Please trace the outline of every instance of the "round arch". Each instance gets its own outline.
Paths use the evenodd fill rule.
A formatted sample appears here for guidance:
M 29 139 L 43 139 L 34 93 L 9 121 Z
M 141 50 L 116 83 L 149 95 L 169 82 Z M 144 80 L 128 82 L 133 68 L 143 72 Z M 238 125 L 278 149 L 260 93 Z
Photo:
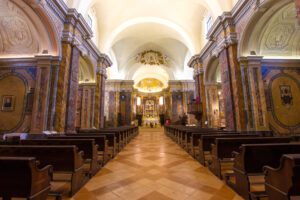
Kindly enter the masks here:
M 213 56 L 209 61 L 205 69 L 204 78 L 205 81 L 203 82 L 206 84 L 215 84 L 219 83 L 221 78 L 220 77 L 220 72 L 219 59 L 217 57 Z
M 79 83 L 95 83 L 96 81 L 96 73 L 92 63 L 89 59 L 88 57 L 80 57 L 79 62 Z

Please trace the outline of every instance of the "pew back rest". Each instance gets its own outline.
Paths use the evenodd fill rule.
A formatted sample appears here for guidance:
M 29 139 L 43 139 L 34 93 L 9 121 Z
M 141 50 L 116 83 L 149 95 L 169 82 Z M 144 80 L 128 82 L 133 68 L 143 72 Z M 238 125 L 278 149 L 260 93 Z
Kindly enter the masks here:
M 2 194 L 6 193 L 7 194 L 19 196 L 29 196 L 31 193 L 32 175 L 32 171 L 34 167 L 36 164 L 36 159 L 32 157 L 17 158 L 9 157 L 0 157 L 0 164 L 1 168 L 0 172 L 0 196 L 4 196 Z M 20 190 L 15 191 L 17 187 Z
M 232 138 L 249 137 L 257 137 L 260 135 L 250 134 L 240 134 L 237 132 L 230 132 L 232 133 L 220 134 L 214 134 L 202 135 L 200 141 L 200 145 L 204 151 L 210 151 L 211 149 L 211 144 L 213 144 L 214 143 L 216 138 Z
M 0 196 L 17 197 L 26 197 L 34 195 L 46 189 L 50 189 L 50 174 L 52 167 L 48 166 L 43 169 L 37 169 L 37 162 L 35 158 L 31 157 L 0 157 L 0 164 L 1 168 L 0 173 Z
M 48 139 L 59 139 L 63 140 L 72 139 L 92 139 L 94 140 L 96 145 L 98 145 L 98 151 L 105 151 L 105 146 L 106 136 L 100 135 L 96 134 L 98 135 L 87 135 L 81 136 L 83 135 L 72 134 L 74 135 L 69 135 L 65 136 L 67 135 L 59 136 L 49 136 Z
M 283 154 L 287 154 L 300 153 L 300 144 L 274 143 L 276 144 L 245 144 L 241 146 L 240 152 L 236 157 L 234 168 L 248 174 L 254 174 L 263 172 L 263 166 L 270 166 L 273 168 L 278 168 L 280 164 L 280 160 Z
M 21 140 L 20 143 L 22 145 L 52 145 L 50 146 L 57 145 L 75 145 L 78 149 L 79 151 L 83 151 L 84 153 L 83 157 L 85 158 L 83 159 L 92 159 L 93 157 L 97 152 L 97 147 L 99 147 L 95 145 L 95 140 L 93 139 L 52 139 L 50 138 L 46 140 Z M 95 151 L 96 149 L 96 153 Z
M 114 146 L 116 141 L 116 138 L 115 133 L 101 133 L 93 134 L 79 133 L 75 135 L 80 136 L 89 136 L 89 137 L 97 135 L 98 136 L 105 136 L 108 141 L 108 145 L 110 146 Z M 68 133 L 67 136 L 69 136 Z
M 224 135 L 227 134 L 238 134 L 238 132 L 230 132 L 226 131 L 214 130 L 206 130 L 202 132 L 192 132 L 191 135 L 193 142 L 193 146 L 197 146 L 199 145 L 199 141 L 203 135 L 209 135 L 224 134 Z
M 49 146 L 38 146 L 34 145 L 30 146 L 16 145 L 10 145 L 4 146 L 0 146 L 0 156 L 24 157 L 35 157 L 39 161 L 42 168 L 48 165 L 52 165 L 54 172 L 74 172 L 78 169 L 82 167 L 84 163 L 83 160 L 83 152 L 79 152 L 76 146 L 55 146 L 57 145 Z
M 246 144 L 255 144 L 274 143 L 288 143 L 292 140 L 291 139 L 290 137 L 244 137 L 246 138 L 240 137 L 242 138 L 216 138 L 215 141 L 215 151 L 214 155 L 216 155 L 219 159 L 228 158 L 232 158 L 232 152 L 234 151 L 238 151 L 241 145 Z

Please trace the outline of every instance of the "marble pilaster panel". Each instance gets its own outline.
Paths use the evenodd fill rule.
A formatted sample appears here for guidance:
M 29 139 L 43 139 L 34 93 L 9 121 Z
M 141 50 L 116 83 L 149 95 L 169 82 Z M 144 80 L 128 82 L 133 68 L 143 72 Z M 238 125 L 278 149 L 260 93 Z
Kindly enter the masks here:
M 59 70 L 58 80 L 57 87 L 57 98 L 56 105 L 55 126 L 55 130 L 59 132 L 63 132 L 65 131 L 66 113 L 66 107 L 68 95 L 69 83 L 71 60 L 71 56 L 72 48 L 71 44 L 67 43 L 62 43 L 62 58 Z
M 240 58 L 241 75 L 242 79 L 243 90 L 244 98 L 244 102 L 246 117 L 246 122 L 247 130 L 254 130 L 253 112 L 252 107 L 251 94 L 251 90 L 249 81 L 248 66 L 248 59 L 243 57 L 244 58 Z
M 206 86 L 207 105 L 207 113 L 208 123 L 209 127 L 216 128 L 220 127 L 220 109 L 218 93 L 218 86 L 216 85 L 208 85 L 210 86 Z
M 300 0 L 295 0 L 296 9 L 298 21 L 299 25 L 300 23 Z
M 228 60 L 228 53 L 227 49 L 225 49 L 220 53 L 219 58 L 219 62 L 221 71 L 222 87 L 222 93 L 224 97 L 225 114 L 226 122 L 226 128 L 229 130 L 236 130 L 235 113 L 233 98 L 233 93 L 231 83 L 230 68 Z
M 50 82 L 49 101 L 48 117 L 47 126 L 47 130 L 54 131 L 55 129 L 55 118 L 56 112 L 55 114 L 56 107 L 57 93 L 57 89 L 59 70 L 59 63 L 57 62 L 54 64 L 52 64 Z
M 239 63 L 237 59 L 237 46 L 235 43 L 234 45 L 230 45 L 228 48 L 228 56 L 230 68 L 231 76 L 232 92 L 234 100 L 235 116 L 236 128 L 239 132 L 240 131 L 246 130 L 246 121 L 244 109 L 244 103 L 243 88 L 242 84 L 241 71 Z
M 95 96 L 95 113 L 94 111 L 95 117 L 94 117 L 95 119 L 94 124 L 96 128 L 100 128 L 101 126 L 101 100 L 102 100 L 101 96 L 103 96 L 102 89 L 102 82 L 103 76 L 101 74 L 97 73 L 96 89 Z
M 95 85 L 90 84 L 92 85 L 87 84 L 82 86 L 82 97 L 81 118 L 81 128 L 93 128 L 95 123 L 94 124 L 95 119 L 94 121 L 95 99 Z
M 198 76 L 198 82 L 199 86 L 198 86 L 200 93 L 200 100 L 202 104 L 202 112 L 203 110 L 202 119 L 202 123 L 200 124 L 204 125 L 207 120 L 207 106 L 205 90 L 204 79 L 204 75 L 203 70 L 201 70 L 199 75 Z
M 252 105 L 253 114 L 254 126 L 255 130 L 269 130 L 267 116 L 267 110 L 266 99 L 264 89 L 264 85 L 262 77 L 261 68 L 262 57 L 248 57 L 248 72 L 250 88 L 250 93 Z
M 79 63 L 80 53 L 79 49 L 75 46 L 72 48 L 71 61 L 69 71 L 70 77 L 69 75 L 68 91 L 68 95 L 66 111 L 66 124 L 65 131 L 69 133 L 76 133 L 76 115 L 77 101 L 77 97 L 79 85 Z
M 101 105 L 100 110 L 100 128 L 104 128 L 105 124 L 105 111 L 104 113 L 105 107 L 104 109 L 105 105 L 105 89 L 106 77 L 107 79 L 106 74 L 102 74 L 102 77 L 101 82 L 102 80 L 101 89 L 101 96 L 100 107 Z
M 49 99 L 48 100 L 49 94 L 50 81 L 51 61 L 52 57 L 44 57 L 41 56 L 37 57 L 38 62 L 37 64 L 36 85 L 34 98 L 34 102 L 32 110 L 31 132 L 32 133 L 42 133 L 42 131 L 47 130 L 48 105 Z

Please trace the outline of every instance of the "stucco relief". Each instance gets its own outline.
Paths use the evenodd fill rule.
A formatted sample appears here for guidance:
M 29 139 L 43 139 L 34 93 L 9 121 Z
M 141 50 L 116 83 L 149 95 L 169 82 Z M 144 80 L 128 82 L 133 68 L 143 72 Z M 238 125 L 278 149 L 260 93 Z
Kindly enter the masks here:
M 280 23 L 270 29 L 270 31 L 268 34 L 266 41 L 266 45 L 267 49 L 272 50 L 282 50 L 288 46 L 292 36 L 295 30 L 295 28 L 294 24 L 286 24 Z
M 24 53 L 29 54 L 38 53 L 39 49 L 38 43 L 35 38 L 32 31 L 32 26 L 23 11 L 10 1 L 6 0 L 2 0 L 0 3 L 0 48 L 0 54 L 9 54 Z
M 285 7 L 276 13 L 269 21 L 261 35 L 261 42 L 260 44 L 261 54 L 270 55 L 293 55 L 295 41 L 298 37 L 298 32 L 295 25 L 295 8 L 293 4 L 290 4 Z

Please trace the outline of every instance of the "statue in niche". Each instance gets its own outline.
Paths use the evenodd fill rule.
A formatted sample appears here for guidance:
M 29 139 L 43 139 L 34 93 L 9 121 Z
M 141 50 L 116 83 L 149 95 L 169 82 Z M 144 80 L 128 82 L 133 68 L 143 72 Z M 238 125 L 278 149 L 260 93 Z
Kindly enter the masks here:
M 287 107 L 291 107 L 289 106 L 293 105 L 293 98 L 291 90 L 291 86 L 287 85 L 281 85 L 280 88 L 282 105 L 286 106 Z

